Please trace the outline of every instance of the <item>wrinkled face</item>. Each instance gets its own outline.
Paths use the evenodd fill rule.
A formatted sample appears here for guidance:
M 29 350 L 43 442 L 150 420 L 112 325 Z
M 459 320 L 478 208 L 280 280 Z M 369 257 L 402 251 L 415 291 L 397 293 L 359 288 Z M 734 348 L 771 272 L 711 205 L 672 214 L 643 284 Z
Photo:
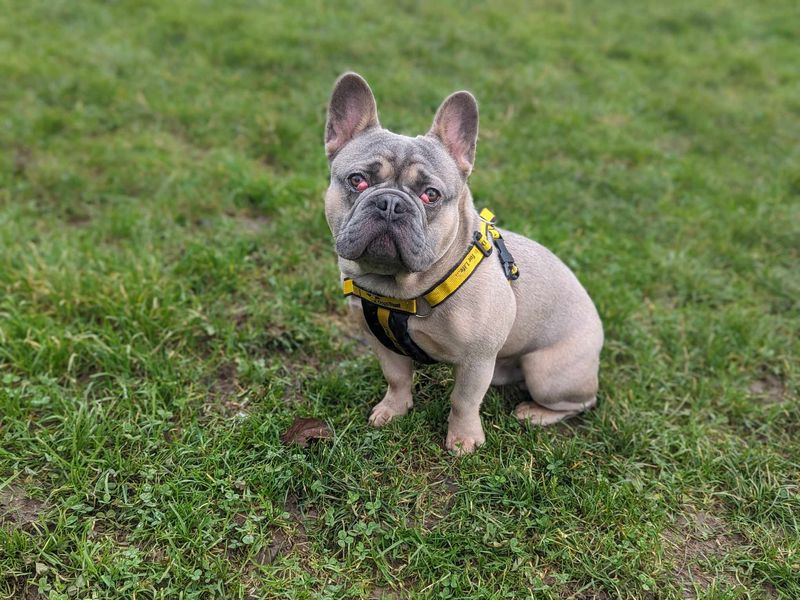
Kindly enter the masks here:
M 325 146 L 330 160 L 331 178 L 326 197 L 326 216 L 333 235 L 342 270 L 346 275 L 411 273 L 426 271 L 444 254 L 457 233 L 459 222 L 459 200 L 463 197 L 467 177 L 472 165 L 477 134 L 477 108 L 471 95 L 463 91 L 447 99 L 438 112 L 432 130 L 426 135 L 413 138 L 393 133 L 380 127 L 373 97 L 365 81 L 355 74 L 345 74 L 337 83 L 330 103 Z
M 424 136 L 410 138 L 377 128 L 363 134 L 344 147 L 331 163 L 331 181 L 326 204 L 326 214 L 334 236 L 337 254 L 344 259 L 359 263 L 361 273 L 393 274 L 401 271 L 424 272 L 446 251 L 447 241 L 455 235 L 458 224 L 458 199 L 463 189 L 464 181 L 455 163 L 436 139 Z

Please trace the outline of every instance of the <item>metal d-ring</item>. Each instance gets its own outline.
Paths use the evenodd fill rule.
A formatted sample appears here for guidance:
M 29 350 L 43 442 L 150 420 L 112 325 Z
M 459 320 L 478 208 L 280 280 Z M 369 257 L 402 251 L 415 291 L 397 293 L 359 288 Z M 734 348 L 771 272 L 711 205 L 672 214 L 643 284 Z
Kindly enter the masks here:
M 432 307 L 423 297 L 419 297 L 416 302 L 417 306 L 417 310 L 414 315 L 421 318 L 426 318 L 432 314 Z M 420 310 L 421 307 L 426 307 L 426 312 L 421 313 Z

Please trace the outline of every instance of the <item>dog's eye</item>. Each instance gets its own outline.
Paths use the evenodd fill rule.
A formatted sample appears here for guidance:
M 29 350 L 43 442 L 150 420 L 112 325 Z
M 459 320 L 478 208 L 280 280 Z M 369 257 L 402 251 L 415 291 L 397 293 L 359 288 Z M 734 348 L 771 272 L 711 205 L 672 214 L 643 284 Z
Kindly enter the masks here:
M 421 200 L 426 204 L 434 203 L 440 199 L 441 195 L 439 191 L 434 188 L 427 188 L 420 196 Z
M 349 175 L 347 179 L 348 183 L 356 190 L 360 192 L 363 191 L 369 187 L 369 185 L 366 179 L 362 174 L 358 173 L 354 173 Z

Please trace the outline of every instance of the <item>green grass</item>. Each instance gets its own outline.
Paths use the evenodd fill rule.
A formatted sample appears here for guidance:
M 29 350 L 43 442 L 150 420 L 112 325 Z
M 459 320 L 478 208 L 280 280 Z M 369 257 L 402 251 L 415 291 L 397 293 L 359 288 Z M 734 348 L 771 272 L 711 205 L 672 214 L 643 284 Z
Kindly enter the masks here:
M 582 2 L 400 3 L 390 10 L 384 2 L 66 2 L 0 2 L 0 514 L 0 597 L 41 597 L 494 598 L 800 597 L 800 341 L 800 77 L 799 16 L 795 2 Z M 373 85 L 384 125 L 409 134 L 425 131 L 440 100 L 454 89 L 469 88 L 481 102 L 481 136 L 472 186 L 479 204 L 492 206 L 504 225 L 548 245 L 574 269 L 598 305 L 606 330 L 599 408 L 562 427 L 529 431 L 509 416 L 519 392 L 494 389 L 481 410 L 488 442 L 477 454 L 458 460 L 443 450 L 451 375 L 445 366 L 419 370 L 413 413 L 380 431 L 368 428 L 365 417 L 384 389 L 377 363 L 347 332 L 335 260 L 321 204 L 327 176 L 322 140 L 325 104 L 335 76 L 349 68 L 363 73 Z M 327 419 L 336 440 L 303 449 L 283 447 L 278 438 L 297 414 Z

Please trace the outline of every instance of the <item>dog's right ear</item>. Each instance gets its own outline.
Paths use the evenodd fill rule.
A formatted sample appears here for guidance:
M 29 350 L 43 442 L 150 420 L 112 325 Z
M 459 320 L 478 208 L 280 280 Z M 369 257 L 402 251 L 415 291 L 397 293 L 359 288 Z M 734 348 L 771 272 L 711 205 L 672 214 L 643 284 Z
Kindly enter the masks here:
M 360 133 L 379 125 L 376 103 L 372 92 L 366 81 L 359 75 L 353 72 L 349 72 L 340 76 L 336 83 L 329 103 L 325 139 L 326 154 L 331 161 L 338 151 Z

